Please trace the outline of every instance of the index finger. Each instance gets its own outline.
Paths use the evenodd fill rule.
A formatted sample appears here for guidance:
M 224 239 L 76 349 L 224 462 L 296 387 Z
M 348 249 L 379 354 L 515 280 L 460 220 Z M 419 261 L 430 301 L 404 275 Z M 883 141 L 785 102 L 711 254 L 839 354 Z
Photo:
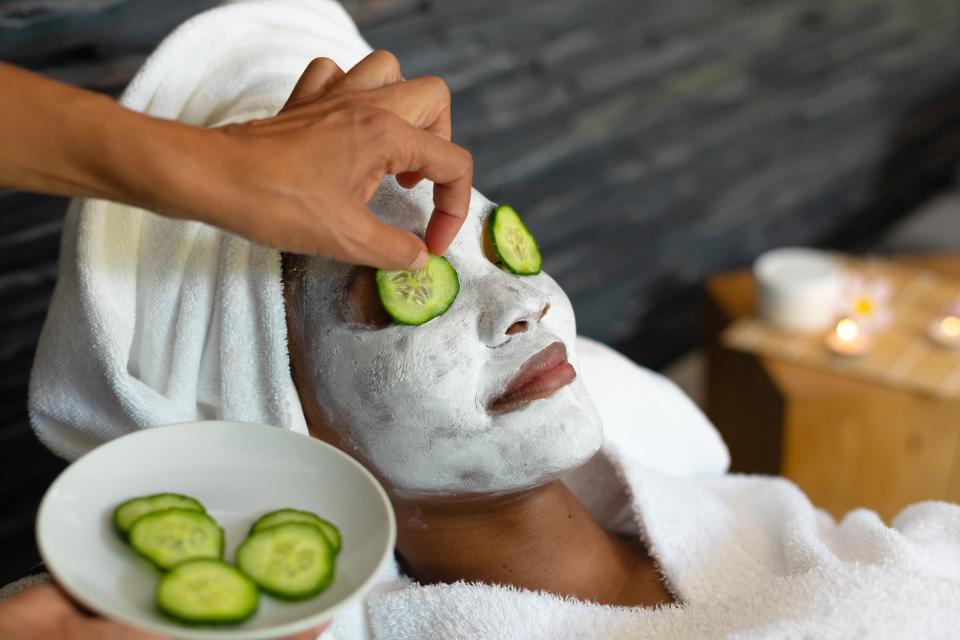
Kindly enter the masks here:
M 466 150 L 427 131 L 416 128 L 397 118 L 398 130 L 403 132 L 397 139 L 388 159 L 387 172 L 395 175 L 414 171 L 434 182 L 433 202 L 434 208 L 426 230 L 425 241 L 431 254 L 441 255 L 446 251 L 461 227 L 467 215 L 472 191 L 473 167 L 472 157 Z
M 431 254 L 436 255 L 441 255 L 445 253 L 461 228 L 465 220 L 469 205 L 469 186 L 467 196 L 467 207 L 462 210 L 449 211 L 436 205 L 438 199 L 442 199 L 443 195 L 438 195 L 438 191 L 448 188 L 447 186 L 434 183 L 434 198 L 435 206 L 425 232 L 425 242 Z

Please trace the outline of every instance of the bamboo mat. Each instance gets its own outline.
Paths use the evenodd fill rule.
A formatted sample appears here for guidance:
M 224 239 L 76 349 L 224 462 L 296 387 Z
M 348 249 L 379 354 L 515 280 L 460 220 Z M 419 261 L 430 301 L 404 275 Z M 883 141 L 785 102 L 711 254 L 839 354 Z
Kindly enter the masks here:
M 869 279 L 884 278 L 892 287 L 889 303 L 893 318 L 890 326 L 873 338 L 872 348 L 863 356 L 849 357 L 835 355 L 825 347 L 824 334 L 802 335 L 783 332 L 769 326 L 755 316 L 741 317 L 727 329 L 722 338 L 726 346 L 739 350 L 886 384 L 892 386 L 938 397 L 960 397 L 960 351 L 947 349 L 933 343 L 926 335 L 929 323 L 939 317 L 960 297 L 960 281 L 930 272 L 892 263 L 843 259 L 843 266 L 849 272 L 859 272 Z

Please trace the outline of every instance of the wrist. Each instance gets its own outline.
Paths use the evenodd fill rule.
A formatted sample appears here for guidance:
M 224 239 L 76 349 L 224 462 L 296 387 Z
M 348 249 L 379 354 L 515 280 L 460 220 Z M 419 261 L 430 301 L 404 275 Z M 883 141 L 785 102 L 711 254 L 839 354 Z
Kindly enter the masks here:
M 95 155 L 86 160 L 86 165 L 103 177 L 94 180 L 106 191 L 101 197 L 151 210 L 174 214 L 169 203 L 176 202 L 168 195 L 182 180 L 182 175 L 188 172 L 190 127 L 177 122 L 156 118 L 132 111 L 117 105 L 110 124 L 98 131 L 96 143 L 90 146 Z
M 218 140 L 214 130 L 149 116 L 123 109 L 124 113 L 117 126 L 108 132 L 107 151 L 102 155 L 112 168 L 110 172 L 116 179 L 112 187 L 113 194 L 107 197 L 168 216 L 193 219 L 209 222 L 217 201 L 215 191 L 223 188 L 224 162 L 225 154 L 217 152 Z
M 238 197 L 239 186 L 242 181 L 238 177 L 241 155 L 231 148 L 229 137 L 224 135 L 220 127 L 206 128 L 165 121 L 167 130 L 162 142 L 149 157 L 152 165 L 152 174 L 157 177 L 154 185 L 160 188 L 151 210 L 177 217 L 187 218 L 211 224 L 218 224 L 223 210 L 231 207 L 233 199 Z
M 166 130 L 169 123 L 129 110 L 107 97 L 90 92 L 76 92 L 67 103 L 56 106 L 56 111 L 48 116 L 53 128 L 52 135 L 58 142 L 57 171 L 50 177 L 61 184 L 45 185 L 46 189 L 66 195 L 106 199 L 147 208 L 152 205 L 156 190 L 151 183 L 159 166 L 152 157 L 173 143 Z

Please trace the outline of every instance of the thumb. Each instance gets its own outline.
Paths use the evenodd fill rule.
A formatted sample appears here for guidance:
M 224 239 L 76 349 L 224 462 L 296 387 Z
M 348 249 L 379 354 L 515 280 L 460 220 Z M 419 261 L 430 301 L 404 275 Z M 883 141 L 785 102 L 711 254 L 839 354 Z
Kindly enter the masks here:
M 353 241 L 346 246 L 345 260 L 377 268 L 397 270 L 404 269 L 419 269 L 425 265 L 429 255 L 426 245 L 423 240 L 411 232 L 394 227 L 378 220 L 367 208 L 363 206 L 363 214 L 352 217 L 356 224 L 351 235 Z

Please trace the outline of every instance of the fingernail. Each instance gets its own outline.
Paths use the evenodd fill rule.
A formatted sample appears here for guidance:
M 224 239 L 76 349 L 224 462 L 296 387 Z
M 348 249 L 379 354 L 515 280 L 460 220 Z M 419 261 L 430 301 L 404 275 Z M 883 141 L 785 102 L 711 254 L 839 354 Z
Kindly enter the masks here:
M 421 250 L 417 257 L 411 265 L 409 270 L 418 270 L 422 268 L 426 265 L 428 258 L 428 252 Z

